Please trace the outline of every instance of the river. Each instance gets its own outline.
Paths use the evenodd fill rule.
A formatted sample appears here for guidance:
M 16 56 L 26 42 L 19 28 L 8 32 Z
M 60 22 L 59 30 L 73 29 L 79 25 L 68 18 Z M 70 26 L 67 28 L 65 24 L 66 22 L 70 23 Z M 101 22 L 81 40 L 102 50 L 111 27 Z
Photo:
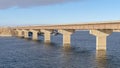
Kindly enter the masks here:
M 88 31 L 78 31 L 71 35 L 71 47 L 63 47 L 62 44 L 62 35 L 52 36 L 51 37 L 51 44 L 44 44 L 43 40 L 44 38 L 43 36 L 39 36 L 40 41 L 35 41 L 28 39 L 19 38 L 15 37 L 0 37 L 0 68 L 120 68 L 120 33 L 112 33 L 107 39 L 107 51 L 96 51 L 96 44 L 95 36 L 91 35 L 90 35 Z

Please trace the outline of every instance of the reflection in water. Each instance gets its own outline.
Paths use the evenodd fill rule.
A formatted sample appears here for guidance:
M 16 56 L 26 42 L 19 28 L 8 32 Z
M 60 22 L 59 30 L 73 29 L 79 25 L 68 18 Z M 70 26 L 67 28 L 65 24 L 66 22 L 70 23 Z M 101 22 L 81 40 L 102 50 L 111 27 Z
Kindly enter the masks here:
M 71 49 L 72 49 L 70 45 L 62 45 L 65 46 L 63 48 L 62 59 L 61 57 L 62 63 L 62 67 L 61 68 L 65 67 L 66 68 L 71 68 L 74 66 L 71 64 L 72 60 L 72 53 Z M 71 66 L 72 66 L 72 67 L 71 67 Z
M 69 52 L 71 49 L 71 45 L 63 45 L 64 47 L 63 48 L 65 52 Z
M 48 41 L 43 42 L 48 45 L 50 45 L 54 44 L 49 41 L 51 40 L 46 40 Z
M 106 67 L 107 65 L 106 54 L 106 50 L 99 50 L 97 51 L 96 52 L 96 58 L 97 68 L 108 68 Z

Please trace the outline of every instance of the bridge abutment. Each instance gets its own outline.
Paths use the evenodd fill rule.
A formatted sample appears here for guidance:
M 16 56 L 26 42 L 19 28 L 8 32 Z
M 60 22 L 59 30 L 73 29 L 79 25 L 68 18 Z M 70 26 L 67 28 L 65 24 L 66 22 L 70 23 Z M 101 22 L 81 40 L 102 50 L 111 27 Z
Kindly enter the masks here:
M 96 50 L 106 50 L 107 49 L 106 44 L 107 46 L 107 36 L 109 36 L 112 32 L 112 30 L 90 30 L 90 34 L 94 35 L 95 37 L 96 35 Z
M 18 31 L 16 30 L 14 30 L 14 32 L 15 34 L 13 35 L 17 37 L 18 35 Z
M 22 30 L 16 30 L 17 32 L 17 36 L 19 37 L 23 37 Z
M 73 30 L 59 30 L 58 29 L 59 33 L 63 34 L 63 44 L 64 46 L 72 44 L 71 43 L 71 34 L 75 31 Z

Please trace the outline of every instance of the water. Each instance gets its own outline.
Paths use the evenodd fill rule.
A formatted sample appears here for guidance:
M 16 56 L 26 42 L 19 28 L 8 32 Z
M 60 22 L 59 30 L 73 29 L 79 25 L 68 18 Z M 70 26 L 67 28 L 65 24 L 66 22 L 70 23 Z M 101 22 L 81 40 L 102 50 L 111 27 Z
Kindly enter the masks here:
M 108 46 L 107 44 L 107 49 L 106 53 L 105 51 L 96 52 L 95 47 L 95 36 L 90 35 L 89 32 L 83 31 L 85 32 L 75 32 L 72 36 L 71 47 L 67 47 L 63 48 L 62 45 L 62 35 L 54 36 L 53 35 L 51 39 L 52 43 L 50 44 L 44 44 L 43 41 L 34 41 L 26 39 L 11 37 L 0 37 L 0 68 L 120 68 L 120 33 L 112 33 L 108 38 L 108 42 L 107 40 Z M 41 36 L 39 38 L 42 40 L 45 38 Z

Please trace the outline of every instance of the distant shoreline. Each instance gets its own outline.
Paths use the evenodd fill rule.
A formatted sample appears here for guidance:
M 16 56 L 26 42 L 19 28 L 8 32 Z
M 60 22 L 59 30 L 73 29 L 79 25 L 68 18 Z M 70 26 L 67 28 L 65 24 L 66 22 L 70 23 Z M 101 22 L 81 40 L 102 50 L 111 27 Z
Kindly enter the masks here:
M 12 35 L 0 35 L 0 37 L 12 37 Z

